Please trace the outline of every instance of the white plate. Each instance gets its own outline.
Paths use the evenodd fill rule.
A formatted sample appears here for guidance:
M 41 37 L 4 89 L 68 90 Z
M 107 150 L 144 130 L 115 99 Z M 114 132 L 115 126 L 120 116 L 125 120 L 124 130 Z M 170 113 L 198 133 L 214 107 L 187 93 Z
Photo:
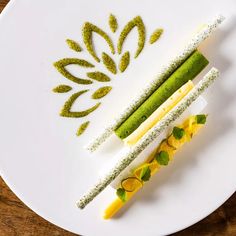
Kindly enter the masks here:
M 132 0 L 109 0 L 91 1 L 73 0 L 69 1 L 55 0 L 45 1 L 20 0 L 12 1 L 0 17 L 0 40 L 1 96 L 0 105 L 1 109 L 0 136 L 1 141 L 0 156 L 1 175 L 14 192 L 31 208 L 40 215 L 51 222 L 68 230 L 84 235 L 165 235 L 182 229 L 200 220 L 216 209 L 235 191 L 236 183 L 235 159 L 236 131 L 236 21 L 234 0 L 164 1 L 148 0 L 144 1 Z M 204 23 L 218 13 L 225 15 L 227 19 L 220 29 L 211 38 L 202 44 L 201 50 L 211 62 L 208 68 L 213 65 L 221 69 L 221 78 L 211 88 L 206 95 L 208 102 L 207 111 L 210 115 L 206 128 L 177 155 L 174 162 L 158 174 L 128 205 L 115 220 L 103 221 L 100 214 L 110 200 L 111 194 L 109 188 L 82 211 L 76 208 L 75 202 L 87 188 L 95 182 L 103 165 L 117 150 L 117 146 L 110 147 L 109 142 L 97 153 L 92 156 L 83 150 L 83 146 L 109 121 L 116 115 L 131 97 L 155 75 L 160 68 L 191 35 L 198 25 Z M 130 66 L 125 73 L 112 76 L 113 91 L 103 99 L 100 107 L 88 117 L 92 124 L 81 138 L 76 137 L 75 133 L 80 124 L 88 118 L 72 119 L 59 117 L 58 112 L 70 94 L 54 94 L 50 90 L 57 85 L 63 83 L 73 86 L 73 92 L 89 87 L 93 91 L 102 84 L 96 82 L 89 86 L 78 85 L 65 79 L 53 68 L 52 63 L 64 57 L 77 57 L 86 58 L 94 63 L 93 59 L 84 51 L 79 54 L 69 49 L 65 43 L 66 38 L 77 40 L 84 47 L 81 36 L 81 27 L 85 21 L 91 21 L 108 32 L 115 42 L 124 24 L 137 15 L 142 16 L 147 29 L 148 36 L 158 27 L 163 27 L 165 31 L 160 41 L 153 45 L 147 44 L 138 59 L 132 59 Z M 117 16 L 120 30 L 115 34 L 109 33 L 108 18 L 110 12 Z M 136 33 L 132 33 L 125 45 L 125 49 L 130 49 L 133 55 L 137 42 Z M 87 94 L 83 96 L 75 106 L 81 109 L 94 104 Z M 101 54 L 102 49 L 108 50 L 107 46 L 99 37 L 95 37 L 97 53 Z M 77 74 L 85 72 L 73 69 Z

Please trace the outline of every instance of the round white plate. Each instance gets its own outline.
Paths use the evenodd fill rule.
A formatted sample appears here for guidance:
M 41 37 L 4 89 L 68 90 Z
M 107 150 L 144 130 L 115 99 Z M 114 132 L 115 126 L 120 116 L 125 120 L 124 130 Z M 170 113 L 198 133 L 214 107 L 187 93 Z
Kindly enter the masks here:
M 41 216 L 53 223 L 66 229 L 82 235 L 165 235 L 180 230 L 197 222 L 220 206 L 236 189 L 235 155 L 236 135 L 236 21 L 234 0 L 196 1 L 183 0 L 175 1 L 102 0 L 98 1 L 86 0 L 52 0 L 48 1 L 12 0 L 0 17 L 0 66 L 1 70 L 0 97 L 1 114 L 0 119 L 0 174 L 20 199 Z M 120 110 L 159 70 L 164 63 L 173 56 L 179 48 L 201 24 L 211 19 L 218 13 L 224 14 L 227 18 L 220 28 L 210 39 L 203 43 L 200 49 L 210 61 L 210 65 L 201 74 L 198 79 L 213 65 L 221 71 L 221 78 L 213 85 L 205 96 L 208 102 L 206 111 L 209 115 L 207 126 L 197 137 L 177 154 L 174 162 L 159 173 L 145 187 L 121 212 L 114 220 L 104 221 L 101 217 L 102 212 L 114 193 L 109 188 L 83 210 L 76 209 L 75 201 L 97 180 L 100 170 L 108 160 L 114 156 L 120 146 L 119 142 L 108 142 L 96 154 L 90 155 L 82 147 L 109 122 Z M 106 31 L 115 43 L 124 25 L 137 15 L 141 16 L 145 24 L 148 37 L 157 28 L 164 27 L 164 35 L 156 44 L 150 45 L 147 40 L 143 51 L 137 59 L 132 59 L 137 43 L 137 33 L 133 31 L 124 46 L 126 50 L 130 50 L 132 55 L 131 64 L 125 73 L 114 75 L 108 73 L 112 80 L 109 84 L 114 88 L 102 101 L 101 106 L 89 116 L 82 119 L 61 118 L 58 114 L 62 106 L 72 93 L 88 88 L 89 92 L 77 100 L 73 110 L 84 109 L 95 103 L 90 97 L 92 92 L 104 84 L 97 82 L 86 86 L 73 83 L 59 74 L 51 64 L 56 61 L 65 57 L 75 57 L 88 59 L 100 69 L 106 71 L 102 65 L 98 65 L 86 51 L 81 36 L 81 27 L 86 20 L 92 22 Z M 111 12 L 117 17 L 119 26 L 117 33 L 113 34 L 108 28 L 108 17 Z M 84 49 L 80 54 L 69 49 L 64 41 L 68 38 L 78 41 Z M 74 88 L 67 94 L 55 94 L 50 91 L 59 84 L 68 84 Z M 102 50 L 108 51 L 108 47 L 101 38 L 94 37 L 96 51 L 100 57 Z M 75 134 L 80 124 L 87 120 L 91 122 L 87 132 L 78 139 Z M 86 71 L 74 66 L 73 72 L 84 77 Z M 114 59 L 118 62 L 117 53 Z

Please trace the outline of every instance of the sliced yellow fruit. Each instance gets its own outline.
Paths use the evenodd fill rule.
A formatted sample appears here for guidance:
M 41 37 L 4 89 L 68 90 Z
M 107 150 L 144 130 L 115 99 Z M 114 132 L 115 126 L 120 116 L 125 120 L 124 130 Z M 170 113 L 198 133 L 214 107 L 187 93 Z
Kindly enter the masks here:
M 169 160 L 172 160 L 176 151 L 192 138 L 204 125 L 202 124 L 197 124 L 196 120 L 196 116 L 191 116 L 184 122 L 182 126 L 178 126 L 179 128 L 183 128 L 185 132 L 184 136 L 180 139 L 176 139 L 173 134 L 172 134 L 164 140 L 161 143 L 158 147 L 156 151 L 151 154 L 147 159 L 148 161 L 144 163 L 137 168 L 133 172 L 133 177 L 130 177 L 122 181 L 121 187 L 129 191 L 126 191 L 126 201 L 124 202 L 118 197 L 108 206 L 104 212 L 103 218 L 108 219 L 112 218 L 125 204 L 128 201 L 133 197 L 135 193 L 141 189 L 145 183 L 144 181 L 140 180 L 140 175 L 143 169 L 144 168 L 149 167 L 151 171 L 151 176 L 158 172 L 162 166 L 155 160 L 155 154 L 163 151 L 167 152 L 169 156 Z
M 121 184 L 121 187 L 127 191 L 125 192 L 132 192 L 136 190 L 137 188 L 142 187 L 142 182 L 136 177 L 135 177 L 131 176 L 133 177 L 129 177 L 123 180 Z

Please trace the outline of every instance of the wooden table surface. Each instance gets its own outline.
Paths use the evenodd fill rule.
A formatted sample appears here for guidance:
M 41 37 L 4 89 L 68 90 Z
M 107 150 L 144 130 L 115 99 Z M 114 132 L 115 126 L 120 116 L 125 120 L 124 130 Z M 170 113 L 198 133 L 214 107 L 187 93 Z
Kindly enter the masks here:
M 48 222 L 39 216 L 22 203 L 14 194 L 8 187 L 0 177 L 0 236 L 69 236 L 75 236 L 75 234 L 66 231 Z M 196 224 L 184 230 L 172 235 L 177 236 L 236 236 L 236 192 L 231 198 L 213 213 L 203 220 Z M 8 2 L 8 0 L 0 0 L 0 13 Z

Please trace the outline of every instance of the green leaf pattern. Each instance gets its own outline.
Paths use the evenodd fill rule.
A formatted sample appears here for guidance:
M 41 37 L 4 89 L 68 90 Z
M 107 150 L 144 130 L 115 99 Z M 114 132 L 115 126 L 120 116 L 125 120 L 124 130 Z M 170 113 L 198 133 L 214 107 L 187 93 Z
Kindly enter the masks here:
M 105 40 L 108 44 L 110 48 L 112 54 L 116 53 L 115 52 L 114 46 L 112 41 L 110 37 L 104 31 L 98 27 L 92 24 L 93 23 L 86 22 L 83 27 L 82 33 L 83 35 L 83 40 L 88 52 L 89 52 L 94 59 L 98 62 L 100 62 L 100 60 L 95 52 L 93 45 L 92 36 L 93 33 L 97 33 L 99 35 L 103 38 L 105 39 Z
M 106 87 L 102 87 L 98 89 L 92 94 L 92 98 L 95 99 L 99 99 L 105 96 L 111 91 L 112 87 L 110 86 L 104 86 Z
M 114 61 L 109 55 L 104 52 L 102 54 L 102 59 L 103 63 L 105 66 L 111 73 L 116 74 L 117 72 L 116 65 Z
M 66 66 L 71 65 L 76 65 L 87 68 L 93 68 L 94 66 L 94 65 L 85 60 L 74 58 L 64 58 L 54 63 L 55 68 L 57 69 L 59 73 L 60 73 L 66 78 L 72 81 L 73 82 L 80 84 L 91 84 L 92 82 L 91 80 L 83 79 L 82 79 L 71 74 L 66 68 Z
M 118 66 L 112 57 L 105 52 L 103 52 L 100 59 L 96 52 L 95 43 L 93 39 L 93 34 L 97 34 L 107 42 L 111 54 L 115 54 L 115 48 L 110 36 L 103 30 L 99 27 L 89 22 L 85 22 L 82 28 L 82 37 L 85 49 L 96 62 L 100 64 L 101 58 L 103 64 L 108 71 L 114 75 L 117 74 L 117 66 L 121 73 L 125 72 L 130 63 L 130 54 L 129 50 L 120 56 Z M 55 62 L 54 66 L 61 75 L 72 82 L 78 84 L 79 86 L 84 85 L 91 86 L 91 84 L 102 83 L 111 83 L 111 78 L 106 74 L 99 70 L 92 71 L 90 70 L 96 66 L 86 60 L 72 57 L 73 58 L 64 58 Z M 123 46 L 126 39 L 132 30 L 136 27 L 138 34 L 137 47 L 134 58 L 137 58 L 145 46 L 146 34 L 145 26 L 141 17 L 140 16 L 136 16 L 124 26 L 118 38 L 117 49 L 118 55 L 122 53 Z M 72 94 L 66 101 L 61 110 L 60 115 L 64 117 L 75 118 L 81 118 L 87 116 L 98 108 L 101 103 L 99 102 L 93 106 L 85 110 L 79 111 L 73 111 L 72 106 L 77 99 L 85 93 L 89 92 L 90 88 L 85 90 L 81 90 Z M 112 89 L 111 85 L 98 88 L 95 92 L 92 93 L 91 98 L 98 100 L 107 95 Z M 79 76 L 72 74 L 66 66 L 75 65 L 88 70 L 86 73 L 87 78 L 82 78 Z M 76 52 L 81 52 L 83 47 L 76 41 L 71 39 L 67 39 L 66 42 L 70 49 L 74 50 Z M 112 14 L 110 14 L 108 22 L 111 32 L 117 32 L 118 26 L 117 18 Z M 56 93 L 69 93 L 72 89 L 72 87 L 68 85 L 62 84 L 55 87 L 52 91 Z M 163 32 L 163 30 L 157 29 L 151 36 L 149 40 L 150 43 L 156 42 Z M 89 125 L 89 121 L 85 121 L 80 126 L 76 133 L 78 137 L 85 132 Z M 147 169 L 143 175 L 144 181 L 149 178 L 149 170 Z M 125 195 L 121 190 L 118 194 L 120 198 L 124 200 Z
M 77 118 L 85 117 L 86 116 L 95 110 L 99 107 L 101 103 L 98 103 L 92 107 L 86 110 L 80 111 L 73 111 L 71 110 L 72 106 L 77 99 L 79 97 L 83 94 L 89 91 L 87 90 L 83 90 L 76 93 L 75 93 L 67 100 L 62 108 L 60 115 L 64 117 Z

